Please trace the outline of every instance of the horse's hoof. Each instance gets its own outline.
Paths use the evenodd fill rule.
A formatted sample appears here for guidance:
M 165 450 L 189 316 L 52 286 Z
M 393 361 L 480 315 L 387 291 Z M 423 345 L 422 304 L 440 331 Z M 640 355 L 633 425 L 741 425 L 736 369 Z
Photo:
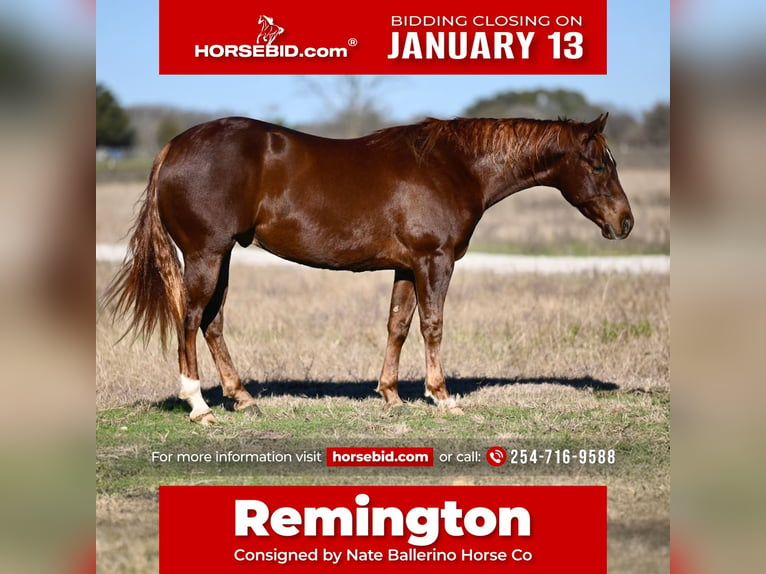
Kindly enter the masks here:
M 244 413 L 250 416 L 262 416 L 263 414 L 257 405 L 255 399 L 250 399 L 248 400 L 235 402 L 234 406 L 234 410 L 238 412 Z
M 217 423 L 217 419 L 210 410 L 202 413 L 190 415 L 190 421 L 203 426 L 207 426 L 212 425 Z
M 460 399 L 460 395 L 456 395 L 445 399 L 436 399 L 437 408 L 442 412 L 446 412 L 453 415 L 463 415 L 464 411 L 459 407 L 457 405 L 458 400 Z
M 383 407 L 384 411 L 390 411 L 404 406 L 403 402 L 398 396 L 390 401 L 385 403 Z

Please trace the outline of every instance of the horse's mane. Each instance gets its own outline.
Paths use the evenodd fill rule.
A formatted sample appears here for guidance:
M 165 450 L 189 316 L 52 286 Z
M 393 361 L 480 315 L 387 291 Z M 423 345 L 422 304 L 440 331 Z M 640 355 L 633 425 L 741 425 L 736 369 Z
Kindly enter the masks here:
M 457 118 L 446 120 L 428 118 L 419 123 L 382 129 L 371 135 L 371 141 L 383 145 L 408 145 L 419 160 L 425 160 L 439 142 L 448 142 L 469 156 L 489 156 L 497 162 L 507 164 L 526 158 L 536 159 L 569 148 L 576 143 L 577 128 L 584 125 L 571 119 L 545 120 L 518 118 L 499 119 L 491 118 Z M 594 135 L 598 145 L 606 149 L 606 143 L 602 133 Z

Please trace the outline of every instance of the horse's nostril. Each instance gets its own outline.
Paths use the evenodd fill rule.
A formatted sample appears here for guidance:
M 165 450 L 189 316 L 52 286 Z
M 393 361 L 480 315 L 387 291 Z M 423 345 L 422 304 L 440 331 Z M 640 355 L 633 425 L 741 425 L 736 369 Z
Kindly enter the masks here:
M 633 221 L 631 216 L 627 216 L 623 219 L 622 224 L 622 232 L 623 236 L 626 236 L 631 230 L 633 225 Z

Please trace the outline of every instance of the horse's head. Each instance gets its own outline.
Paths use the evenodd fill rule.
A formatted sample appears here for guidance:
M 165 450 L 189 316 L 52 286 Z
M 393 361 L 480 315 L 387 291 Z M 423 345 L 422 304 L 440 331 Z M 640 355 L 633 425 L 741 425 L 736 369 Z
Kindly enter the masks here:
M 606 143 L 603 133 L 608 114 L 600 116 L 592 122 L 573 126 L 575 140 L 560 162 L 556 177 L 556 186 L 568 202 L 577 207 L 582 214 L 599 226 L 604 237 L 610 239 L 625 239 L 633 228 L 634 220 L 630 206 L 619 180 L 614 159 Z

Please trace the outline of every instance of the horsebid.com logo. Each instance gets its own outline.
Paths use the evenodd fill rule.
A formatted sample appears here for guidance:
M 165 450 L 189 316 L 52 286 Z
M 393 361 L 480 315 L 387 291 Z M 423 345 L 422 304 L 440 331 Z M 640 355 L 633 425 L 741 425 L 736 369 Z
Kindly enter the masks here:
M 276 39 L 285 33 L 285 28 L 277 24 L 274 18 L 261 13 L 257 21 L 260 29 L 255 38 L 255 44 L 195 44 L 194 49 L 195 58 L 294 58 L 298 57 L 311 58 L 344 58 L 348 56 L 348 47 L 306 47 L 302 48 L 293 44 L 275 44 Z M 348 46 L 355 46 L 357 42 L 353 38 L 348 41 Z
M 270 46 L 276 38 L 284 32 L 285 29 L 275 24 L 273 18 L 262 14 L 259 18 L 258 23 L 261 24 L 261 31 L 256 40 L 258 43 L 265 42 L 267 46 Z

